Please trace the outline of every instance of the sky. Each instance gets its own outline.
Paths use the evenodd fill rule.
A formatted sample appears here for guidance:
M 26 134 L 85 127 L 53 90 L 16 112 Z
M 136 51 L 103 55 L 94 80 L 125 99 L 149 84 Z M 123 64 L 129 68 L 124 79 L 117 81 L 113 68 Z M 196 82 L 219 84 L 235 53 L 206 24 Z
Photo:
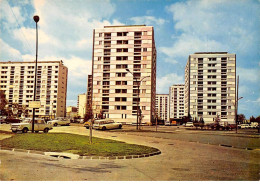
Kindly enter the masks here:
M 109 0 L 4 0 L 0 0 L 0 61 L 35 61 L 35 23 L 33 19 L 33 15 L 39 15 L 40 19 L 38 23 L 39 41 L 38 61 L 63 61 L 69 72 L 68 77 L 67 106 L 71 105 L 76 106 L 78 94 L 86 93 L 87 87 L 87 75 L 91 73 L 91 67 L 93 29 L 111 25 L 138 25 L 143 24 L 154 27 L 157 53 L 157 86 L 156 93 L 168 94 L 170 85 L 184 83 L 184 69 L 189 55 L 195 52 L 227 52 L 236 54 L 237 60 L 237 75 L 239 75 L 239 97 L 244 97 L 239 102 L 238 112 L 245 114 L 247 118 L 260 115 L 260 0 Z

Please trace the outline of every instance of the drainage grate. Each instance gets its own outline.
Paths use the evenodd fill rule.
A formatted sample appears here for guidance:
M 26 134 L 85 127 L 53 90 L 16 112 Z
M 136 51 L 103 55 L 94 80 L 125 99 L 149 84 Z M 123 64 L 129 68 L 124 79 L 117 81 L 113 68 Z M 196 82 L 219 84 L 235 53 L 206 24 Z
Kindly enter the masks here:
M 72 158 L 67 156 L 61 155 L 49 155 L 52 157 L 59 158 L 70 159 Z

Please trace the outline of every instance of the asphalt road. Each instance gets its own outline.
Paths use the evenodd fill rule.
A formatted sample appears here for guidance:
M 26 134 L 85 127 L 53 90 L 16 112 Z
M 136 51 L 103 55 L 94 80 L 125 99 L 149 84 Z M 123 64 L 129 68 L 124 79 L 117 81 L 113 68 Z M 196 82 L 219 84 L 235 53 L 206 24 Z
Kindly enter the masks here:
M 258 181 L 260 168 L 259 160 L 260 152 L 257 150 L 249 150 L 225 147 L 215 145 L 211 145 L 168 138 L 162 136 L 156 137 L 150 134 L 158 134 L 153 132 L 138 132 L 130 133 L 132 132 L 105 131 L 93 131 L 93 136 L 123 141 L 130 143 L 140 144 L 155 147 L 161 150 L 163 154 L 151 157 L 126 160 L 76 160 L 57 158 L 41 155 L 7 151 L 1 150 L 0 155 L 1 162 L 0 169 L 0 180 L 5 181 L 16 180 L 23 181 L 27 180 L 48 181 L 116 181 L 182 181 L 194 181 L 209 180 L 214 181 L 223 180 L 227 181 L 234 180 L 253 180 Z M 84 135 L 88 135 L 89 131 L 80 126 L 70 126 L 68 127 L 56 127 L 50 132 L 62 132 L 75 133 Z M 163 135 L 174 134 L 172 133 L 160 133 Z

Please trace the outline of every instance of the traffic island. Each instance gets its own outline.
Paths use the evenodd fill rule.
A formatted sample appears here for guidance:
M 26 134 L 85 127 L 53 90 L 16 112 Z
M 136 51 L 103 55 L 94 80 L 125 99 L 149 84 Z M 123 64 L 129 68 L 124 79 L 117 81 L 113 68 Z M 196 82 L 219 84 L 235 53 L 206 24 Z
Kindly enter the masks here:
M 37 134 L 28 133 L 26 134 L 18 134 L 9 138 L 0 141 L 1 149 L 8 150 L 31 153 L 39 153 L 59 158 L 74 159 L 107 159 L 111 160 L 120 159 L 128 159 L 148 157 L 160 154 L 161 152 L 156 148 L 140 145 L 132 144 L 128 144 L 124 142 L 107 139 L 103 139 L 94 137 L 92 139 L 92 144 L 89 143 L 89 137 L 87 136 L 73 134 L 63 133 L 59 133 Z

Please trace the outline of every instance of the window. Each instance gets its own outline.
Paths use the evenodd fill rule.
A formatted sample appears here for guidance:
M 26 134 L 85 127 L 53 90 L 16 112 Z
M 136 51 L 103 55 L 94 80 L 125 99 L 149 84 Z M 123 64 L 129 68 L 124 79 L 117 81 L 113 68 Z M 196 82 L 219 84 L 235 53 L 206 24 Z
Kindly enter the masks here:
M 128 40 L 117 40 L 117 44 L 128 44 Z
M 142 110 L 146 110 L 146 106 L 142 106 Z
M 116 73 L 116 77 L 125 77 L 126 75 L 126 73 Z
M 143 59 L 144 61 L 147 60 L 147 56 L 143 56 Z
M 118 56 L 117 55 L 116 60 L 128 60 L 128 56 Z
M 128 32 L 119 32 L 118 31 L 117 36 L 127 36 Z
M 143 52 L 147 52 L 147 48 L 143 48 Z
M 101 61 L 101 57 L 98 57 L 98 61 Z
M 127 93 L 127 89 L 117 89 L 116 88 L 115 93 Z
M 118 47 L 117 52 L 128 52 L 128 48 L 119 48 Z
M 147 68 L 147 64 L 143 64 L 143 68 Z
M 124 68 L 122 69 L 127 68 L 128 68 L 128 65 L 124 64 L 125 65 L 116 65 L 116 69 L 119 69 Z
M 99 37 L 102 37 L 102 33 L 99 33 Z

